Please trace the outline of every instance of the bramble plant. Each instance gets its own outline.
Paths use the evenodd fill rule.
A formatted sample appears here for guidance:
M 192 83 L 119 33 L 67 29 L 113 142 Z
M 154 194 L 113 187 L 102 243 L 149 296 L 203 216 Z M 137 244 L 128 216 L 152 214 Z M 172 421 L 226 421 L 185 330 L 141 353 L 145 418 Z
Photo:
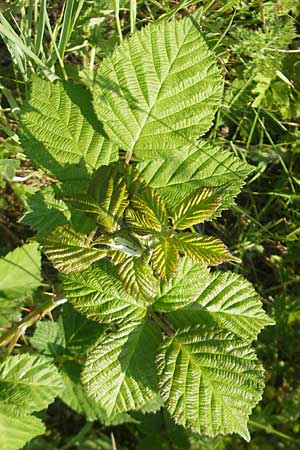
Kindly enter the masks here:
M 100 419 L 108 423 L 121 414 L 134 410 L 155 410 L 165 405 L 174 421 L 198 433 L 212 436 L 236 432 L 249 441 L 247 425 L 249 414 L 260 399 L 263 387 L 263 369 L 250 345 L 263 327 L 272 323 L 263 310 L 260 299 L 249 282 L 234 272 L 211 270 L 207 267 L 238 260 L 218 238 L 204 235 L 202 223 L 214 219 L 233 204 L 252 168 L 230 152 L 198 139 L 209 130 L 222 96 L 222 80 L 214 56 L 200 35 L 197 13 L 187 18 L 150 24 L 119 44 L 111 56 L 105 58 L 95 76 L 91 91 L 69 82 L 34 79 L 30 98 L 23 108 L 21 119 L 21 146 L 28 157 L 58 181 L 31 196 L 23 222 L 34 229 L 45 253 L 62 275 L 64 296 L 83 317 L 85 325 L 78 333 L 76 355 L 87 353 L 81 377 L 93 407 L 99 408 Z M 3 374 L 12 373 L 11 380 L 16 380 L 19 363 L 46 368 L 50 350 L 44 346 L 43 334 L 51 331 L 40 322 L 32 339 L 32 345 L 47 355 L 30 362 L 30 355 L 9 356 L 2 365 Z M 64 305 L 64 315 L 59 325 L 50 326 L 56 355 L 70 351 L 67 338 L 68 320 L 74 325 L 80 316 L 68 305 Z M 40 399 L 38 389 L 28 402 L 28 413 L 42 409 L 52 395 L 49 387 L 48 398 Z M 14 383 L 17 406 L 32 392 Z M 50 377 L 57 391 L 62 381 L 52 363 Z M 61 374 L 82 368 L 74 367 L 61 369 Z M 62 400 L 69 402 L 65 393 Z

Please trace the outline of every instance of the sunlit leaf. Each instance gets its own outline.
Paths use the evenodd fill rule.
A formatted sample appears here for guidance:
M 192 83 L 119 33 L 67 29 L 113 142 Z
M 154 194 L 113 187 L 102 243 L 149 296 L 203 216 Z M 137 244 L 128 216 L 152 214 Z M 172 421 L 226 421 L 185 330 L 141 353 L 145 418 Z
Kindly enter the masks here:
M 210 188 L 204 188 L 193 192 L 181 202 L 176 207 L 173 214 L 173 224 L 175 229 L 183 230 L 196 224 L 209 220 L 220 204 L 221 196 L 217 191 Z

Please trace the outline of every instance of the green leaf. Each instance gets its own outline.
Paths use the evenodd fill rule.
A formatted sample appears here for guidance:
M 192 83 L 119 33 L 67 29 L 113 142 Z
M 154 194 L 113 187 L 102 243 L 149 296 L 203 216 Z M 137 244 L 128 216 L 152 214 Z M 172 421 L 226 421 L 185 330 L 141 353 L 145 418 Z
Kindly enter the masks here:
M 87 318 L 74 309 L 72 305 L 66 302 L 62 307 L 60 316 L 58 320 L 58 324 L 64 337 L 65 344 L 64 344 L 67 351 L 75 355 L 79 355 L 86 354 L 90 349 L 94 347 L 96 343 L 105 330 L 104 326 L 94 321 Z
M 58 323 L 50 320 L 45 320 L 37 323 L 33 336 L 30 338 L 30 342 L 34 349 L 38 350 L 41 353 L 46 356 L 51 357 L 64 354 L 65 352 L 65 340 L 61 328 Z
M 103 323 L 120 322 L 145 318 L 147 305 L 143 300 L 136 299 L 126 292 L 123 288 L 116 270 L 114 266 L 106 261 L 103 261 L 93 268 L 80 273 L 73 274 L 63 277 L 65 293 L 67 297 L 80 312 L 90 318 Z
M 31 226 L 34 230 L 38 232 L 40 236 L 46 236 L 56 228 L 59 226 L 65 225 L 71 217 L 71 214 L 69 208 L 63 200 L 56 198 L 55 194 L 56 194 L 54 186 L 49 186 L 36 192 L 27 198 L 28 209 L 27 211 L 21 220 L 21 223 Z
M 216 146 L 212 146 L 203 141 L 193 145 L 182 149 L 180 154 L 173 155 L 172 158 L 160 159 L 138 163 L 138 168 L 145 180 L 151 187 L 155 188 L 164 199 L 169 210 L 174 210 L 180 201 L 184 201 L 185 197 L 195 190 L 201 188 L 222 188 L 222 194 L 221 205 L 214 214 L 214 217 L 219 216 L 222 209 L 226 209 L 234 204 L 234 199 L 243 186 L 245 177 L 252 171 L 251 167 L 228 151 Z
M 0 327 L 7 327 L 14 321 L 19 320 L 20 314 L 18 307 L 22 305 L 25 301 L 41 283 L 41 255 L 37 243 L 30 243 L 17 248 L 0 259 L 0 271 L 1 275 L 0 284 Z
M 43 245 L 43 249 L 47 256 L 52 262 L 55 268 L 62 272 L 67 274 L 84 270 L 97 261 L 103 258 L 107 255 L 107 249 L 101 244 L 99 249 L 97 241 L 93 241 L 93 233 L 88 235 L 83 233 L 77 232 L 68 225 L 65 226 L 56 228 L 48 237 L 40 237 L 39 242 Z
M 229 272 L 211 272 L 204 266 L 192 263 L 185 258 L 181 263 L 179 269 L 169 284 L 164 287 L 162 295 L 156 298 L 153 306 L 156 311 L 169 313 L 168 316 L 177 328 L 182 328 L 200 323 L 211 322 L 238 335 L 246 341 L 252 341 L 265 326 L 273 324 L 272 320 L 266 315 L 258 295 L 248 281 L 239 275 Z
M 166 284 L 164 283 L 161 290 L 161 295 L 157 296 L 153 304 L 154 309 L 159 312 L 168 312 L 180 309 L 191 303 L 198 298 L 199 292 L 207 282 L 207 280 L 209 273 L 206 267 L 202 265 L 195 264 L 189 259 L 185 257 L 180 259 L 176 272 L 170 282 Z
M 63 388 L 61 377 L 56 368 L 49 359 L 37 355 L 21 354 L 9 357 L 0 365 L 0 386 L 2 394 L 1 401 L 8 403 L 14 403 L 24 411 L 29 412 L 40 410 L 46 408 L 48 404 L 53 402 L 55 398 Z
M 146 321 L 142 323 L 132 322 L 105 336 L 100 344 L 88 357 L 83 374 L 83 382 L 89 394 L 98 401 L 109 417 L 133 409 L 137 409 L 156 396 L 157 390 L 156 370 L 154 361 L 161 338 L 160 330 L 154 322 Z
M 13 159 L 0 159 L 0 175 L 9 180 L 12 180 L 15 174 L 16 167 L 17 168 L 18 168 L 20 164 L 20 161 Z
M 164 202 L 159 195 L 154 189 L 148 187 L 134 195 L 130 202 L 130 207 L 126 211 L 126 221 L 131 229 L 139 233 L 147 234 L 147 232 L 161 231 L 163 227 L 168 227 L 168 217 Z
M 151 258 L 152 266 L 157 275 L 163 278 L 167 281 L 169 281 L 173 275 L 177 267 L 179 259 L 179 255 L 178 250 L 172 239 L 166 237 L 157 243 L 153 250 L 152 256 Z
M 158 370 L 161 395 L 170 413 L 177 423 L 190 428 L 194 431 L 212 436 L 236 432 L 249 442 L 250 436 L 247 427 L 247 421 L 252 409 L 260 400 L 263 386 L 263 370 L 259 363 L 253 350 L 243 341 L 232 333 L 216 328 L 199 326 L 178 331 L 176 335 L 165 340 L 158 357 Z
M 1 438 L 0 445 L 0 450 L 19 450 L 30 440 L 37 436 L 45 433 L 46 429 L 41 420 L 31 415 L 26 415 L 20 411 L 20 409 L 12 406 L 0 403 L 0 434 Z
M 89 92 L 78 85 L 73 85 L 67 82 L 61 83 L 53 83 L 36 78 L 33 83 L 30 100 L 24 105 L 21 120 L 22 129 L 21 144 L 29 158 L 48 170 L 62 181 L 79 184 L 95 169 L 118 159 L 117 147 L 105 138 L 100 124 L 93 111 Z
M 174 237 L 174 241 L 179 251 L 183 253 L 190 258 L 196 262 L 203 264 L 210 265 L 216 265 L 226 261 L 233 261 L 237 259 L 232 256 L 226 246 L 218 239 L 211 237 L 205 236 L 201 236 L 196 233 L 184 233 L 182 234 L 176 234 Z
M 120 227 L 119 223 L 122 218 L 124 211 L 128 204 L 128 196 L 126 184 L 124 178 L 120 173 L 118 165 L 111 165 L 108 167 L 102 167 L 95 173 L 89 187 L 87 194 L 79 194 L 68 197 L 64 197 L 64 200 L 74 208 L 86 213 L 95 220 L 102 232 L 115 233 Z
M 85 415 L 88 421 L 92 421 L 99 420 L 103 423 L 106 418 L 105 414 L 99 404 L 89 397 L 84 389 L 80 379 L 81 369 L 80 362 L 73 360 L 63 362 L 60 368 L 60 371 L 63 377 L 64 385 L 64 389 L 60 396 L 61 400 L 67 405 L 79 414 Z
M 218 272 L 213 272 L 209 276 L 206 282 L 198 292 L 198 298 L 183 309 L 172 314 L 172 320 L 178 326 L 184 326 L 197 323 L 197 316 L 201 316 L 201 311 L 207 312 L 212 319 L 221 327 L 228 329 L 244 339 L 246 341 L 252 341 L 265 326 L 274 324 L 273 320 L 268 317 L 263 309 L 259 297 L 249 282 L 239 275 L 229 272 L 224 273 Z
M 212 217 L 213 214 L 220 205 L 221 199 L 220 193 L 210 188 L 204 188 L 206 189 L 197 190 L 193 192 L 181 202 L 176 207 L 173 214 L 173 227 L 179 230 L 183 230 L 197 224 L 205 221 Z
M 158 288 L 158 281 L 154 275 L 148 262 L 147 258 L 141 257 L 127 256 L 117 266 L 121 281 L 124 289 L 133 296 L 136 297 L 141 296 L 146 299 L 152 298 L 156 295 Z
M 157 24 L 150 24 L 119 45 L 111 56 L 103 61 L 95 79 L 94 98 L 94 106 L 99 119 L 104 123 L 104 128 L 108 136 L 123 149 L 134 153 L 135 157 L 142 160 L 155 158 L 160 155 L 169 155 L 203 134 L 210 128 L 214 114 L 220 101 L 222 90 L 221 78 L 212 53 L 208 48 L 199 31 L 196 17 L 187 17 L 180 21 L 164 21 Z

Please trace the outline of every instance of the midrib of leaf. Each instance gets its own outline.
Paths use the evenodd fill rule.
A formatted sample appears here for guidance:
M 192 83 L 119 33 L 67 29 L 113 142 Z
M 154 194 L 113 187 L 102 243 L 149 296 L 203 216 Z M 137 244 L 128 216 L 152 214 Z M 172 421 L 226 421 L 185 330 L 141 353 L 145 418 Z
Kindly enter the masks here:
M 153 59 L 153 64 L 157 75 L 161 83 L 157 92 L 153 99 L 153 100 L 150 104 L 146 101 L 150 108 L 142 121 L 139 125 L 140 127 L 133 141 L 131 151 L 133 152 L 136 144 L 148 120 L 152 113 L 153 108 L 156 104 L 164 84 L 164 83 L 169 75 L 172 68 L 184 44 L 185 44 L 186 38 L 191 27 L 189 27 L 184 36 L 183 40 L 180 45 L 173 59 L 170 63 L 169 68 L 165 75 L 161 80 L 158 75 L 157 68 L 155 64 L 155 61 L 153 57 L 153 50 L 152 39 L 151 42 L 152 50 L 151 54 Z M 177 40 L 177 26 L 175 28 L 176 42 Z M 138 84 L 140 84 L 138 74 L 135 75 L 138 81 Z M 163 35 L 165 40 L 165 32 Z M 151 32 L 151 38 L 153 35 Z M 142 89 L 141 91 L 144 97 Z M 167 44 L 166 46 L 167 49 Z M 130 49 L 129 52 L 130 54 Z
M 196 365 L 199 369 L 205 382 L 211 387 L 212 395 L 216 397 L 229 414 L 233 421 L 236 425 L 236 429 L 241 431 L 241 432 L 245 437 L 245 429 L 241 428 L 240 423 L 232 412 L 228 407 L 222 396 L 218 393 L 218 389 L 216 389 L 214 384 L 211 381 L 209 377 L 205 373 L 205 369 L 203 372 L 203 367 L 197 357 L 192 353 L 188 349 L 188 344 L 181 344 L 179 341 L 180 350 L 188 356 L 189 362 L 187 369 L 188 370 L 190 363 L 190 361 Z M 222 356 L 222 353 L 213 352 L 213 355 L 217 355 Z M 199 402 L 198 403 L 198 409 L 200 409 Z M 186 404 L 185 406 L 185 413 L 186 411 Z M 212 419 L 210 423 L 213 423 Z M 176 369 L 176 364 L 174 366 Z M 178 359 L 178 355 L 176 359 Z M 183 392 L 187 392 L 186 390 Z M 199 396 L 198 399 L 199 400 Z

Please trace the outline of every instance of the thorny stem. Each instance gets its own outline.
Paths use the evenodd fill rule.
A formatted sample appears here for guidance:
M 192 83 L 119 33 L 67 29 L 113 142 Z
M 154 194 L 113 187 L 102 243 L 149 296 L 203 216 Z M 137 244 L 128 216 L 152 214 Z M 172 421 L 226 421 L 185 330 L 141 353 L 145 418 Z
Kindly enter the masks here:
M 10 354 L 17 343 L 20 337 L 24 335 L 27 329 L 47 314 L 57 307 L 67 302 L 67 299 L 62 299 L 54 300 L 52 296 L 51 299 L 45 302 L 39 306 L 33 311 L 23 318 L 22 321 L 12 327 L 3 334 L 0 338 L 0 347 L 6 345 L 8 346 L 5 353 L 5 357 Z

